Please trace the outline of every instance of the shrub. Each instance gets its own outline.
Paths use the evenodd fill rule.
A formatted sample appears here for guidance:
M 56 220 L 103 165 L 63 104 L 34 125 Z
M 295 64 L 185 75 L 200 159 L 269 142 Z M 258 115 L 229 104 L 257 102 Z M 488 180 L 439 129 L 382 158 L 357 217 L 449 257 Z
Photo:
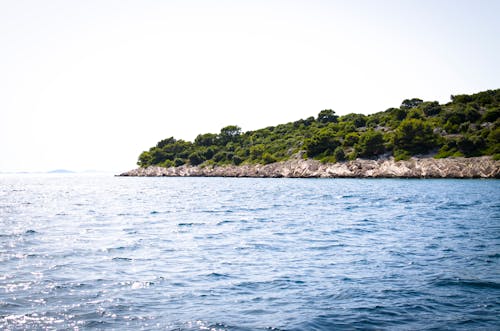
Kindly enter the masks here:
M 185 161 L 183 159 L 179 158 L 175 158 L 173 162 L 175 167 L 177 167 L 185 164 Z
M 427 123 L 419 119 L 406 119 L 399 125 L 395 132 L 394 139 L 394 150 L 406 151 L 411 155 L 427 152 L 436 146 L 437 142 L 437 138 L 433 131 L 432 127 Z
M 403 150 L 395 150 L 394 153 L 394 157 L 395 161 L 406 160 L 410 159 L 411 156 L 407 151 Z
M 356 152 L 359 157 L 366 157 L 370 158 L 384 153 L 385 151 L 383 135 L 380 131 L 368 130 L 360 136 L 359 140 L 355 147 Z

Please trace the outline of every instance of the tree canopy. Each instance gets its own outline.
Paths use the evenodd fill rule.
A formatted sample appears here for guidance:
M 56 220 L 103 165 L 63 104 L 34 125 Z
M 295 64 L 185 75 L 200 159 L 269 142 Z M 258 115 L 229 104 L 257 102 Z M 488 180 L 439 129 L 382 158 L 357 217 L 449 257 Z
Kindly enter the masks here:
M 383 156 L 393 156 L 397 159 L 404 159 L 416 155 L 443 157 L 493 155 L 496 159 L 500 159 L 500 88 L 469 95 L 456 95 L 451 97 L 451 102 L 443 104 L 433 101 L 424 101 L 417 98 L 405 99 L 399 108 L 390 108 L 384 111 L 368 115 L 352 113 L 338 117 L 332 109 L 321 110 L 317 116 L 252 131 L 243 132 L 239 126 L 229 125 L 221 129 L 219 133 L 209 133 L 199 134 L 193 142 L 178 140 L 173 137 L 163 139 L 148 150 L 141 153 L 138 159 L 138 165 L 142 167 L 153 165 L 166 167 L 185 165 L 208 165 L 268 163 L 286 160 L 295 155 L 318 159 L 328 163 L 358 158 L 379 158 Z

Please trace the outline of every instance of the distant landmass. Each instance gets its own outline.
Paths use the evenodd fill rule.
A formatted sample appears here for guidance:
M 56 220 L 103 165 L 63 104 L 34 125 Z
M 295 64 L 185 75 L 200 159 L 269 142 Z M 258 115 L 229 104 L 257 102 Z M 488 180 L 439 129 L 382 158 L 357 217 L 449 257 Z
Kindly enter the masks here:
M 75 173 L 74 171 L 63 169 L 56 169 L 54 170 L 49 171 L 46 173 L 54 173 L 58 174 L 71 173 Z
M 4 172 L 0 171 L 0 174 L 92 174 L 109 173 L 113 173 L 110 171 L 105 171 L 90 169 L 89 170 L 77 171 L 65 169 L 53 169 L 55 170 L 45 171 L 8 171 Z
M 384 111 L 368 115 L 352 113 L 339 117 L 333 109 L 321 110 L 317 116 L 243 133 L 240 127 L 233 125 L 226 126 L 218 133 L 209 133 L 199 134 L 193 142 L 178 140 L 172 137 L 161 140 L 154 146 L 139 155 L 138 162 L 140 169 L 153 168 L 221 168 L 232 169 L 236 167 L 258 168 L 263 165 L 284 164 L 289 161 L 298 159 L 315 161 L 319 164 L 351 163 L 356 160 L 390 160 L 394 162 L 428 158 L 437 159 L 455 158 L 460 159 L 475 158 L 484 165 L 485 159 L 491 159 L 494 168 L 498 166 L 500 158 L 500 88 L 469 95 L 452 95 L 450 103 L 440 104 L 436 101 L 426 101 L 416 98 L 403 100 L 399 108 L 390 108 Z M 474 168 L 474 163 L 470 160 L 465 163 Z M 168 175 L 176 175 L 179 171 L 170 171 Z M 164 173 L 156 170 L 148 173 Z M 204 172 L 192 171 L 200 175 Z M 137 175 L 144 173 L 136 170 Z M 245 174 L 254 174 L 253 170 Z M 486 171 L 491 174 L 498 172 Z

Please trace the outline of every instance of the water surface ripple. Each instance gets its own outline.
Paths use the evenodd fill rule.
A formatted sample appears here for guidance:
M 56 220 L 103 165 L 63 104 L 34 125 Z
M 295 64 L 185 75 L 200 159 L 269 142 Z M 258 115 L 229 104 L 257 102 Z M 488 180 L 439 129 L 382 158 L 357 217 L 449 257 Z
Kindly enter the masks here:
M 434 329 L 500 329 L 500 180 L 306 179 L 166 178 L 120 178 L 98 175 L 2 175 L 0 179 L 0 329 L 13 330 L 35 329 L 198 330 L 310 330 L 377 329 L 411 330 Z

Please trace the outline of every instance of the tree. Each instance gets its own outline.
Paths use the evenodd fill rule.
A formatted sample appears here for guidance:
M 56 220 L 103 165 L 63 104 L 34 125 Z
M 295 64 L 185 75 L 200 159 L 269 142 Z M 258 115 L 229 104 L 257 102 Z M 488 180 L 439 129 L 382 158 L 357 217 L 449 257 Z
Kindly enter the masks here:
M 389 110 L 392 115 L 393 118 L 398 121 L 401 121 L 405 119 L 407 115 L 407 111 L 403 107 L 401 108 L 390 108 Z
M 185 164 L 186 163 L 184 159 L 180 158 L 175 158 L 173 161 L 175 167 L 178 167 Z
M 335 137 L 335 133 L 327 128 L 324 128 L 319 131 L 312 137 L 308 139 L 306 139 L 305 144 L 305 148 L 309 157 L 313 157 L 317 156 L 321 154 L 331 154 L 340 144 L 339 140 Z
M 161 163 L 167 159 L 168 159 L 168 156 L 166 152 L 162 149 L 155 147 L 150 152 L 151 160 L 151 164 L 157 164 Z
M 473 99 L 473 97 L 469 95 L 451 95 L 451 99 L 453 103 L 467 103 L 472 101 Z
M 232 159 L 232 163 L 235 165 L 240 165 L 243 161 L 243 159 L 238 155 L 234 155 Z
M 364 127 L 366 124 L 366 116 L 362 114 L 360 114 L 350 113 L 339 118 L 340 121 L 344 122 L 348 122 L 353 124 L 355 128 Z
M 318 113 L 317 121 L 321 123 L 334 123 L 338 121 L 338 117 L 333 110 L 329 109 L 325 109 L 325 110 L 320 111 L 319 115 Z
M 490 109 L 485 112 L 483 116 L 483 121 L 488 122 L 494 122 L 500 118 L 500 108 L 493 108 L 495 109 Z
M 408 110 L 414 108 L 418 107 L 419 105 L 423 103 L 423 100 L 417 98 L 414 98 L 410 99 L 405 99 L 402 103 L 400 107 L 402 109 Z
M 427 123 L 419 119 L 406 119 L 399 125 L 395 132 L 394 139 L 394 149 L 406 151 L 413 155 L 421 153 L 425 153 L 436 146 L 436 137 L 431 126 Z
M 208 147 L 209 146 L 216 145 L 217 137 L 218 137 L 217 134 L 209 133 L 205 133 L 207 134 L 201 134 L 196 137 L 194 143 L 198 146 L 204 146 Z
M 344 138 L 343 145 L 349 147 L 354 146 L 359 140 L 359 134 L 356 132 L 351 132 L 344 136 Z
M 333 155 L 335 159 L 336 162 L 344 161 L 346 160 L 346 156 L 344 151 L 342 147 L 339 146 L 334 150 Z
M 198 150 L 201 154 L 205 160 L 207 160 L 212 159 L 215 153 L 214 147 L 210 146 L 211 147 L 203 147 L 198 149 Z
M 490 153 L 496 154 L 500 154 L 500 127 L 496 127 L 495 129 L 491 130 L 492 131 L 488 134 L 487 139 L 488 146 Z
M 189 162 L 190 164 L 194 166 L 198 165 L 204 162 L 205 160 L 203 155 L 198 151 L 192 153 L 188 156 Z
M 459 151 L 463 153 L 467 157 L 480 155 L 480 150 L 485 147 L 485 142 L 483 138 L 479 136 L 466 136 L 458 139 L 457 143 L 457 147 Z
M 370 158 L 384 153 L 385 149 L 383 135 L 381 132 L 373 130 L 368 130 L 360 136 L 358 143 L 355 145 L 355 149 L 359 157 L 366 157 Z
M 162 148 L 166 146 L 167 145 L 175 143 L 176 141 L 177 140 L 172 137 L 165 139 L 159 141 L 156 146 L 158 148 Z
M 270 154 L 272 153 L 264 152 L 262 156 L 262 160 L 264 163 L 265 164 L 273 163 L 277 161 L 277 159 L 274 155 Z
M 145 151 L 141 153 L 138 159 L 137 165 L 138 165 L 141 167 L 146 167 L 152 164 L 152 158 L 151 154 L 147 151 Z
M 251 159 L 255 160 L 259 160 L 263 157 L 262 156 L 266 149 L 264 145 L 262 144 L 256 144 L 258 145 L 251 146 L 249 152 Z
M 219 136 L 220 145 L 225 146 L 228 142 L 237 141 L 237 139 L 241 134 L 241 128 L 238 126 L 234 125 L 230 125 L 221 129 Z
M 441 112 L 442 108 L 441 107 L 437 101 L 433 101 L 435 102 L 427 102 L 423 105 L 422 109 L 425 115 L 428 116 L 433 116 L 437 115 Z

